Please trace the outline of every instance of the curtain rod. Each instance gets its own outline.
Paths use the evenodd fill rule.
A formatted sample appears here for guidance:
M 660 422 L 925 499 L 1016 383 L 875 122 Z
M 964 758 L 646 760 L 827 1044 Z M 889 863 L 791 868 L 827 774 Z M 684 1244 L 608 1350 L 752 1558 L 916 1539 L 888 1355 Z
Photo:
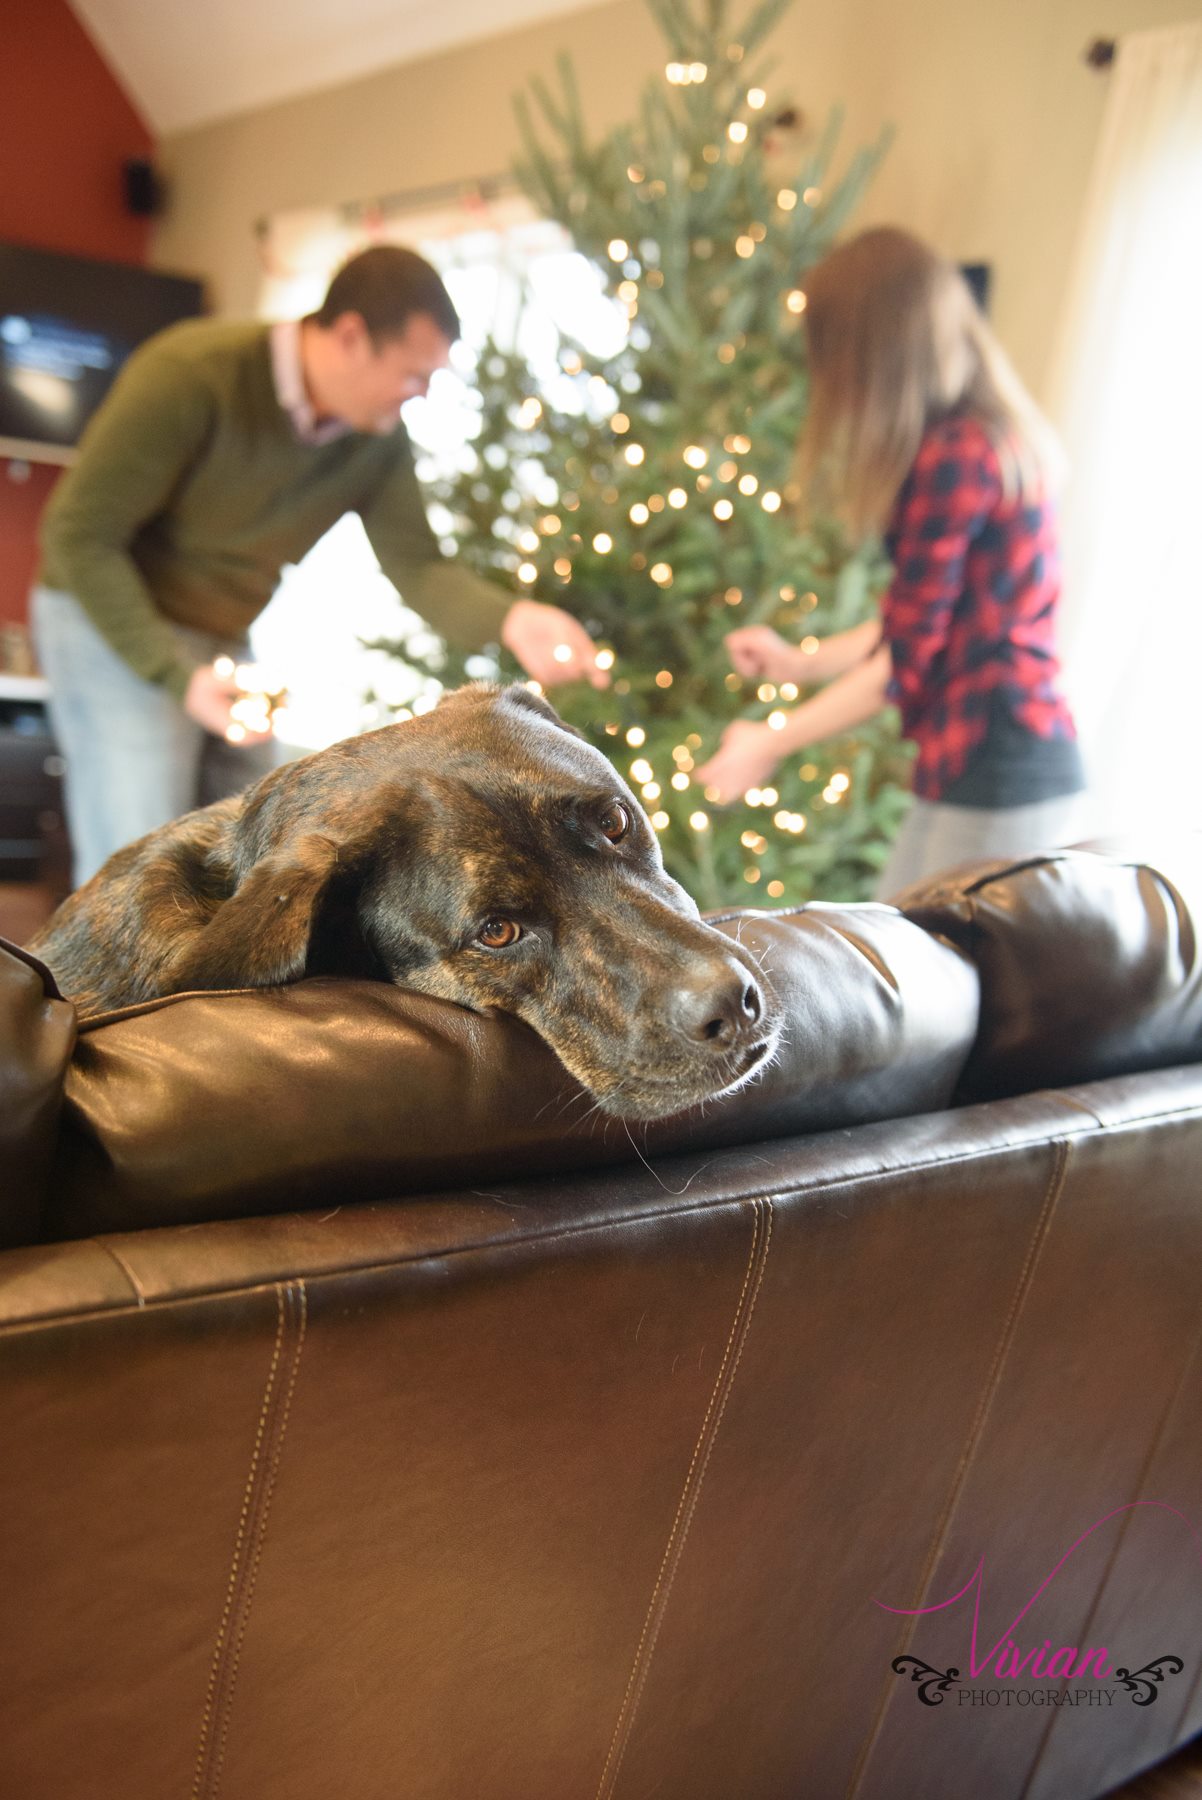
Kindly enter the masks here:
M 489 174 L 395 192 L 367 200 L 343 202 L 330 209 L 346 220 L 355 221 L 377 215 L 385 217 L 449 202 L 485 202 L 519 190 L 516 178 L 510 174 Z M 270 219 L 262 217 L 255 221 L 253 229 L 256 239 L 265 239 L 270 233 Z

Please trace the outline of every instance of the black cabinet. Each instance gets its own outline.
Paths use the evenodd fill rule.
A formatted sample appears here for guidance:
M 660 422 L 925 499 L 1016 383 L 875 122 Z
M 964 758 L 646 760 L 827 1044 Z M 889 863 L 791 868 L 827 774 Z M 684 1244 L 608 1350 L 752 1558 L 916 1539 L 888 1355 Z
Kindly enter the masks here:
M 65 877 L 65 834 L 62 786 L 63 764 L 51 733 L 45 702 L 45 683 L 33 679 L 0 674 L 0 881 L 47 881 L 53 886 L 62 887 Z

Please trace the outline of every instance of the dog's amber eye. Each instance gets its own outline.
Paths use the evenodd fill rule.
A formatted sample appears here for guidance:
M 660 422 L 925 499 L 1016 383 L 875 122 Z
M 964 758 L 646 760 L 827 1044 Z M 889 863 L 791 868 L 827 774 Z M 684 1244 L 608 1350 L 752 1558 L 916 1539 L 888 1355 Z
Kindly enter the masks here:
M 522 934 L 521 927 L 513 920 L 502 918 L 488 920 L 478 935 L 478 941 L 485 947 L 492 949 L 506 948 L 518 941 Z
M 631 826 L 631 817 L 627 807 L 615 802 L 605 812 L 599 821 L 600 829 L 609 841 L 616 843 L 626 836 Z

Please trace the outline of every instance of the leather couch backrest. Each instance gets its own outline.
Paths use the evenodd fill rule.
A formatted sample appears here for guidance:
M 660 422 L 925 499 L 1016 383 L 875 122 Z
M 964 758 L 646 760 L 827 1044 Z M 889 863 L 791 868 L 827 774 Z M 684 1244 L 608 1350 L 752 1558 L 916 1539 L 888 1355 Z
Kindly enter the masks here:
M 1202 839 L 1185 837 L 1140 857 L 1118 844 L 1108 856 L 1083 849 L 1028 858 L 978 862 L 903 891 L 894 902 L 915 924 L 957 946 L 976 966 L 981 980 L 980 1027 L 957 1089 L 957 1101 L 986 1099 L 1202 1059 L 1202 967 L 1197 936 L 1202 914 Z
M 49 972 L 21 950 L 0 947 L 0 1248 L 33 1240 L 39 1234 L 41 1211 L 54 1150 L 56 1130 L 61 1109 L 64 1077 L 76 1038 L 75 1010 L 59 996 Z
M 716 1146 L 945 1108 L 976 1032 L 977 976 L 963 956 L 887 907 L 868 905 L 732 915 L 718 927 L 759 954 L 784 1008 L 788 1030 L 778 1061 L 759 1081 L 728 1099 L 647 1127 L 600 1115 L 543 1042 L 514 1018 L 480 1014 L 383 984 L 320 978 L 274 990 L 179 997 L 87 1023 L 68 1077 L 66 1118 L 55 1175 L 51 1233 L 60 1236 L 324 1206 L 528 1175 L 625 1163 L 677 1149 Z

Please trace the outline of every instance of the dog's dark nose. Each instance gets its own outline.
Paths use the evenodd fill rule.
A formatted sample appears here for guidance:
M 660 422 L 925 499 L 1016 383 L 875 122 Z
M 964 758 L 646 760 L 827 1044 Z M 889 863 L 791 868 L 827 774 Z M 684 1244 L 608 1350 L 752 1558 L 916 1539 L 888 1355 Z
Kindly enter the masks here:
M 694 1042 L 712 1047 L 715 1053 L 725 1053 L 737 1047 L 751 1036 L 763 1017 L 764 1003 L 759 986 L 743 967 L 733 961 L 723 964 L 716 979 L 713 967 L 675 988 L 668 999 L 669 1022 L 683 1036 Z

